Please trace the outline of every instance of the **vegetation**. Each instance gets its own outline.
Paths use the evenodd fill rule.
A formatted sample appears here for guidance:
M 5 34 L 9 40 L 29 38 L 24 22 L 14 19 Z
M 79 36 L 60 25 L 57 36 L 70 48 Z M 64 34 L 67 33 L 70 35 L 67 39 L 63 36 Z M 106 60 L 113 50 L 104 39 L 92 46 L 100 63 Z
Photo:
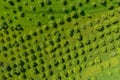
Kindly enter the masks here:
M 119 48 L 120 46 L 120 16 L 120 0 L 0 0 L 0 80 L 120 80 L 119 73 L 120 75 L 120 62 L 119 64 L 120 56 Z

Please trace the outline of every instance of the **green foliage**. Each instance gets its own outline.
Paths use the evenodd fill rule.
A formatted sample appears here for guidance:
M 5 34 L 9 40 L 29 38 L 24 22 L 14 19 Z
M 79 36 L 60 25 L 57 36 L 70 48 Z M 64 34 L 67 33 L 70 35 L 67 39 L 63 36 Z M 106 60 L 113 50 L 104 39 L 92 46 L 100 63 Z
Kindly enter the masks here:
M 119 34 L 120 20 L 119 15 L 120 11 L 119 5 L 120 7 L 120 1 L 114 0 L 60 0 L 4 0 L 0 0 L 0 80 L 58 80 L 84 80 L 88 79 L 93 80 L 115 80 L 116 75 L 119 80 L 119 73 L 116 71 L 120 69 L 116 69 L 115 73 L 113 68 L 119 67 L 119 50 L 120 44 L 119 40 L 120 38 Z M 110 77 L 104 77 L 107 73 Z M 102 77 L 98 74 L 104 75 Z

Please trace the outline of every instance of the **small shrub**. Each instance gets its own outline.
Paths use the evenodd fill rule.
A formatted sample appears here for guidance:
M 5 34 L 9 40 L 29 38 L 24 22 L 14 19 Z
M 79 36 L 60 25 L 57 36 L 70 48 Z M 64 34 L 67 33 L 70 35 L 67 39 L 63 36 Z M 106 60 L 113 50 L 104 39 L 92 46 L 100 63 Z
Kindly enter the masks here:
M 78 18 L 78 14 L 76 12 L 72 12 L 71 15 L 73 18 Z
M 34 63 L 33 61 L 31 66 L 33 67 L 37 67 L 39 65 L 35 62 Z
M 40 3 L 40 7 L 44 7 L 45 3 L 43 1 L 41 2 Z
M 3 66 L 4 64 L 1 60 L 0 62 L 0 66 Z
M 22 74 L 20 75 L 21 79 L 26 79 L 27 78 L 26 74 Z
M 53 12 L 53 9 L 49 7 L 47 9 L 48 14 L 49 13 Z
M 49 73 L 50 76 L 54 76 L 52 75 L 54 74 L 52 70 L 50 70 Z
M 100 57 L 95 58 L 95 61 L 93 62 L 97 63 L 101 63 L 102 61 Z
M 37 23 L 37 26 L 41 26 L 41 22 L 39 20 Z
M 115 49 L 115 46 L 111 44 L 110 43 L 107 47 L 108 50 L 111 50 Z
M 90 37 L 91 42 L 95 42 L 96 40 L 96 36 L 93 35 L 91 36 Z
M 31 58 L 33 61 L 37 59 L 36 55 L 31 55 Z
M 81 42 L 78 44 L 80 48 L 84 47 L 84 44 Z
M 74 29 L 70 29 L 69 34 L 70 37 L 73 37 L 74 33 Z
M 6 46 L 2 46 L 2 49 L 3 51 L 7 51 L 8 49 Z
M 24 35 L 24 39 L 27 40 L 31 40 L 32 39 L 31 35 L 27 34 L 28 35 Z
M 53 15 L 49 15 L 49 18 L 50 20 L 54 20 L 55 18 Z
M 107 5 L 107 1 L 105 0 L 101 0 L 100 3 L 102 5 L 106 6 Z
M 60 19 L 57 20 L 58 24 L 63 25 L 64 24 L 64 20 Z
M 66 1 L 68 0 L 62 0 L 62 4 L 65 6 L 66 6 L 68 2 Z
M 115 40 L 119 40 L 120 39 L 120 35 L 119 34 L 115 34 L 114 37 Z
M 113 10 L 114 8 L 114 6 L 113 5 L 109 5 L 108 8 L 109 10 Z
M 40 51 L 42 50 L 40 46 L 38 45 L 36 45 L 35 48 L 35 50 Z
M 22 51 L 22 56 L 28 57 L 27 56 L 29 55 L 27 51 L 23 52 Z
M 92 44 L 92 48 L 95 49 L 97 49 L 99 46 L 97 42 L 96 42 Z
M 76 10 L 76 6 L 75 5 L 71 5 L 71 8 L 74 12 Z
M 46 4 L 48 5 L 51 5 L 52 3 L 52 1 L 50 0 L 46 0 Z
M 45 25 L 44 28 L 44 30 L 48 31 L 50 29 L 48 25 Z
M 93 2 L 92 5 L 93 7 L 97 7 L 97 3 L 95 2 Z
M 102 25 L 98 25 L 95 27 L 97 31 L 103 31 L 104 30 L 104 26 Z
M 9 41 L 11 40 L 10 37 L 7 37 L 6 40 Z
M 79 8 L 78 12 L 81 16 L 85 16 L 85 11 L 80 9 Z
M 94 63 L 95 62 L 91 61 L 89 63 L 90 66 L 94 65 Z
M 85 44 L 88 45 L 92 44 L 91 43 L 91 41 L 90 40 L 86 38 L 85 40 Z
M 85 54 L 85 51 L 81 49 L 78 51 L 78 54 L 82 56 L 83 55 Z
M 33 36 L 37 36 L 37 32 L 34 31 L 33 34 Z
M 23 44 L 25 40 L 24 40 L 22 36 L 18 38 L 18 41 L 22 42 Z
M 37 68 L 34 69 L 34 74 L 39 74 L 39 72 Z
M 63 8 L 63 12 L 65 13 L 69 13 L 69 11 L 65 8 Z
M 85 4 L 90 2 L 90 0 L 84 0 L 84 2 Z
M 12 1 L 8 1 L 9 5 L 14 6 L 14 2 Z
M 111 34 L 111 30 L 105 30 L 105 32 L 108 36 L 109 35 Z
M 62 66 L 63 70 L 67 69 L 66 68 L 66 65 L 64 63 Z
M 7 80 L 7 77 L 4 75 L 2 75 L 0 79 L 3 80 Z
M 17 31 L 23 31 L 23 26 L 22 28 L 21 24 L 17 24 L 15 28 Z
M 23 7 L 22 9 L 22 6 L 18 6 L 18 10 L 21 11 L 22 11 Z
M 83 6 L 82 2 L 78 2 L 78 4 L 81 8 Z
M 119 27 L 117 26 L 113 26 L 112 30 L 114 33 L 118 33 L 119 31 Z
M 26 69 L 23 67 L 21 67 L 20 70 L 23 74 L 24 73 L 26 72 Z
M 108 36 L 107 38 L 107 42 L 110 43 L 112 43 L 114 40 L 112 36 Z
M 50 27 L 51 26 L 54 28 L 58 28 L 58 24 L 54 21 L 51 21 L 50 23 Z
M 72 21 L 71 17 L 70 17 L 66 15 L 64 18 L 66 19 L 64 20 L 68 20 L 66 21 L 70 22 Z
M 101 51 L 102 53 L 106 53 L 107 52 L 107 48 L 105 47 L 103 47 Z
M 22 66 L 26 63 L 22 60 L 20 60 L 18 63 L 19 66 Z

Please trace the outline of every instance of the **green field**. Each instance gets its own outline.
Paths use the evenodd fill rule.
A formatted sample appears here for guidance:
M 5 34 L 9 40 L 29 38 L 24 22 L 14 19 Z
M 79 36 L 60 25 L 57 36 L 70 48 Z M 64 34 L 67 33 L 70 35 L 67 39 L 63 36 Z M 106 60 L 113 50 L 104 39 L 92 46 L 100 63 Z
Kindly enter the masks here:
M 120 80 L 120 41 L 120 0 L 0 0 L 0 80 Z

